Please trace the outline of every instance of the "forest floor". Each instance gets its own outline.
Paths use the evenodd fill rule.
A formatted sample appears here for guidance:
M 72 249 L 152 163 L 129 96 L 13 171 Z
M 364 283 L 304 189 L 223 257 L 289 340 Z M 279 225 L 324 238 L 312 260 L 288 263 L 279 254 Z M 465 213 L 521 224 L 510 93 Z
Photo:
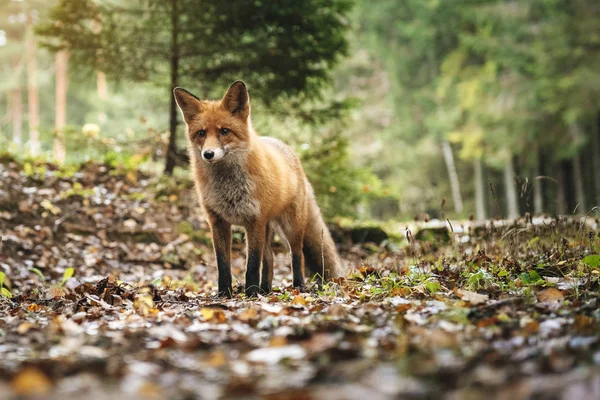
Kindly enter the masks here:
M 90 163 L 78 169 L 59 170 L 49 164 L 20 164 L 5 158 L 0 163 L 0 288 L 0 398 L 40 397 L 62 399 L 154 398 L 383 399 L 393 398 L 422 399 L 600 399 L 600 242 L 597 219 L 547 219 L 536 224 L 524 220 L 502 227 L 493 221 L 477 227 L 465 221 L 461 234 L 440 234 L 440 230 L 398 232 L 410 240 L 377 244 L 341 243 L 341 252 L 347 271 L 344 278 L 300 292 L 292 288 L 287 255 L 279 252 L 273 294 L 247 300 L 240 291 L 244 268 L 242 233 L 235 232 L 233 270 L 239 293 L 232 299 L 216 299 L 214 256 L 191 184 Z

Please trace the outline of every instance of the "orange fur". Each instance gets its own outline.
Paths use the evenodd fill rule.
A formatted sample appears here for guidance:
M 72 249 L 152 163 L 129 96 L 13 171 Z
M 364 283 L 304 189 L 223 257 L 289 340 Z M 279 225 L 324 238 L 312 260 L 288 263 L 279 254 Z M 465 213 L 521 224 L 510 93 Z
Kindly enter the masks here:
M 339 259 L 329 232 L 324 223 L 314 197 L 312 189 L 299 160 L 290 148 L 278 140 L 260 136 L 252 129 L 249 98 L 244 82 L 238 81 L 231 86 L 221 101 L 202 101 L 183 89 L 175 88 L 174 94 L 188 128 L 188 140 L 194 179 L 199 197 L 210 223 L 219 272 L 219 294 L 227 296 L 231 295 L 230 253 L 231 249 L 231 224 L 242 225 L 247 231 L 247 251 L 246 294 L 255 295 L 260 288 L 264 293 L 271 290 L 273 260 L 271 246 L 273 230 L 277 229 L 281 237 L 287 240 L 291 251 L 294 286 L 303 286 L 303 271 L 305 267 L 312 274 L 328 279 L 339 275 Z M 260 268 L 262 262 L 262 280 Z

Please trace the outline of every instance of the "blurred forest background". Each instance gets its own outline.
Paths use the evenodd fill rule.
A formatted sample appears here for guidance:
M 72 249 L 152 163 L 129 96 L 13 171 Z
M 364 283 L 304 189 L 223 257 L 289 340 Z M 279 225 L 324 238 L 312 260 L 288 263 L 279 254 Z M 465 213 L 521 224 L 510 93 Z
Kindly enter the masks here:
M 170 94 L 173 86 L 183 86 L 203 98 L 218 98 L 235 78 L 248 83 L 253 105 L 253 122 L 259 134 L 278 137 L 296 147 L 327 215 L 364 219 L 397 220 L 417 218 L 511 218 L 526 214 L 562 214 L 598 212 L 600 189 L 600 3 L 596 0 L 314 0 L 269 2 L 262 0 L 0 0 L 0 147 L 27 160 L 51 160 L 70 166 L 89 160 L 117 163 L 183 179 L 187 176 L 184 129 Z

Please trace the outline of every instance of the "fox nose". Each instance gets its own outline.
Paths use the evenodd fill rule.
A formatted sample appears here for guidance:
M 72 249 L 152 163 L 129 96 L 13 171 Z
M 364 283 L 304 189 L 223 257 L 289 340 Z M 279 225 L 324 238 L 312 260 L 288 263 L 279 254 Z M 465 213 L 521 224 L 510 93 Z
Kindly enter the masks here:
M 214 151 L 210 150 L 207 150 L 203 152 L 203 157 L 208 160 L 212 159 L 213 158 L 215 154 Z

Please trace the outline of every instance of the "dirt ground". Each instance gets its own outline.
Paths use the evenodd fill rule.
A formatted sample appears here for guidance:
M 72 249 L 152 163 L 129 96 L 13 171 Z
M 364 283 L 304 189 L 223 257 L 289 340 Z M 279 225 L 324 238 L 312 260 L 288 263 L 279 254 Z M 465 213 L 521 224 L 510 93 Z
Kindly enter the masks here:
M 398 234 L 408 239 L 362 244 L 345 241 L 340 247 L 346 270 L 345 277 L 320 287 L 311 283 L 302 293 L 292 288 L 288 256 L 283 251 L 278 254 L 273 293 L 250 300 L 242 295 L 244 263 L 242 232 L 235 233 L 233 270 L 239 293 L 232 299 L 216 299 L 216 270 L 207 231 L 189 182 L 155 178 L 133 171 L 119 170 L 106 165 L 88 164 L 76 170 L 61 170 L 46 164 L 23 165 L 7 159 L 0 163 L 0 265 L 2 293 L 0 300 L 0 398 L 124 398 L 365 399 L 600 399 L 600 314 L 599 305 L 600 239 L 595 219 L 548 219 L 536 225 L 525 219 L 501 228 L 492 221 L 477 229 L 465 221 L 461 234 L 438 235 L 407 230 Z

